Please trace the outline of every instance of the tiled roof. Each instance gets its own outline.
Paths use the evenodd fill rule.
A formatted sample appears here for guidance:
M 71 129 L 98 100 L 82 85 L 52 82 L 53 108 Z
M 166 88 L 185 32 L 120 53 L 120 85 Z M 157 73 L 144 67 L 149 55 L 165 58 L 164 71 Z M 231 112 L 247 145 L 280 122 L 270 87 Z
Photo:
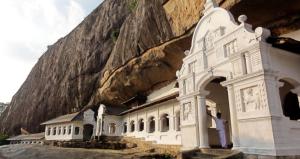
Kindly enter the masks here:
M 68 122 L 73 121 L 74 118 L 78 116 L 77 115 L 81 112 L 77 112 L 75 113 L 69 114 L 61 116 L 58 117 L 47 121 L 42 123 L 41 125 L 45 125 L 59 123 Z
M 162 103 L 166 101 L 173 100 L 171 99 L 176 99 L 176 96 L 177 98 L 179 94 L 178 92 L 174 92 L 174 93 L 168 95 L 150 102 L 144 104 L 136 107 L 134 107 L 119 114 L 120 115 L 125 115 L 125 114 L 133 112 L 144 108 L 149 107 L 156 104 Z
M 44 136 L 44 132 L 40 133 L 25 135 L 20 135 L 13 137 L 8 138 L 7 140 L 10 141 L 15 141 L 19 140 L 17 141 L 24 140 L 39 140 L 43 139 L 45 135 Z

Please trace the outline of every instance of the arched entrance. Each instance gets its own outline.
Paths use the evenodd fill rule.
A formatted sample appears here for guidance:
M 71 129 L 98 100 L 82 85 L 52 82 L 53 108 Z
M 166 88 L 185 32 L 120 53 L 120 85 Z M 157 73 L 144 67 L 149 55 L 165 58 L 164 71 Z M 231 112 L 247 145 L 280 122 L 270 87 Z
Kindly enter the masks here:
M 141 132 L 144 131 L 144 120 L 142 119 L 140 119 L 138 123 L 138 129 L 140 130 L 137 130 Z
M 165 132 L 169 131 L 169 115 L 168 114 L 164 114 L 162 115 L 161 116 L 161 132 Z
M 94 126 L 90 124 L 86 124 L 84 125 L 83 134 L 83 140 L 86 141 L 90 140 L 93 134 L 93 130 Z
M 149 122 L 148 125 L 148 133 L 154 133 L 155 131 L 155 119 L 152 115 L 152 117 L 149 117 L 148 122 Z
M 289 80 L 280 80 L 280 81 L 283 85 L 283 86 L 279 88 L 280 95 L 282 107 L 283 115 L 287 117 L 291 120 L 296 120 L 300 119 L 300 114 L 299 97 L 297 93 L 296 95 L 295 86 L 291 83 L 287 81 Z
M 206 95 L 206 101 L 205 103 L 206 107 L 206 111 L 208 115 L 207 118 L 207 127 L 208 139 L 208 143 L 211 148 L 231 148 L 232 146 L 230 122 L 230 112 L 229 105 L 227 88 L 222 86 L 221 83 L 222 82 L 226 80 L 226 78 L 222 77 L 217 77 L 211 80 L 205 85 L 204 90 L 208 92 L 208 95 Z

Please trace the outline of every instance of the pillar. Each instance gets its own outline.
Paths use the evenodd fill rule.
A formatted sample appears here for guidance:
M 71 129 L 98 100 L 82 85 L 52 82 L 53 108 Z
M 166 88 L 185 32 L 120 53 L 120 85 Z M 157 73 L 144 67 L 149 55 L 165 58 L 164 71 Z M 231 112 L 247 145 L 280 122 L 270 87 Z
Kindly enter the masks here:
M 99 120 L 97 116 L 96 127 L 96 132 L 95 136 L 98 136 L 99 132 Z
M 296 87 L 295 89 L 291 90 L 291 92 L 297 94 L 298 98 L 299 106 L 300 108 L 300 86 Z
M 175 126 L 176 122 L 176 116 L 174 115 L 169 115 L 169 131 L 176 131 L 176 124 Z
M 155 117 L 155 131 L 153 132 L 159 132 L 160 131 L 159 127 L 160 123 L 159 125 L 160 121 L 159 115 L 156 119 Z
M 228 93 L 228 97 L 230 113 L 231 126 L 233 147 L 233 149 L 240 146 L 239 139 L 238 125 L 237 120 L 237 114 L 235 100 L 234 87 L 232 85 L 228 85 L 227 88 Z
M 199 137 L 200 141 L 199 148 L 209 148 L 208 136 L 207 119 L 206 102 L 206 95 L 207 95 L 210 93 L 205 91 L 206 92 L 201 92 L 199 96 L 198 94 L 198 104 L 199 102 L 198 108 L 198 112 L 199 130 Z
M 103 132 L 104 123 L 103 118 L 102 116 L 100 119 L 100 127 L 98 128 L 100 128 L 99 132 L 99 136 L 102 136 Z

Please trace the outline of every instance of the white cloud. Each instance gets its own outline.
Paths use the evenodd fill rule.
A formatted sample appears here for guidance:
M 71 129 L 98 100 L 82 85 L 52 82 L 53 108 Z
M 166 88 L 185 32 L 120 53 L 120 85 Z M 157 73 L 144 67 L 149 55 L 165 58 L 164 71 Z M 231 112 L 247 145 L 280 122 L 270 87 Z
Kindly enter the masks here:
M 47 45 L 51 45 L 61 37 L 65 36 L 68 33 L 83 20 L 87 13 L 78 0 L 65 0 L 61 3 L 63 0 L 1 0 L 0 11 L 0 21 L 1 19 L 0 28 L 0 102 L 9 102 L 12 96 L 19 88 L 26 78 L 29 72 L 42 53 L 46 51 Z M 61 6 L 65 4 L 65 8 Z

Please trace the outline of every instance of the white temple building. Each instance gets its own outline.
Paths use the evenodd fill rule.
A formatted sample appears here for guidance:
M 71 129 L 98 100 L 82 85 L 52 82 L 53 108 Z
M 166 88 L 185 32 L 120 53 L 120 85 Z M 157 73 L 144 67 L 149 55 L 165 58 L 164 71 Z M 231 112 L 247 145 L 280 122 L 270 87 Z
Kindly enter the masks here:
M 253 30 L 251 25 L 246 23 L 247 17 L 242 14 L 236 21 L 230 12 L 220 7 L 212 0 L 206 0 L 204 15 L 200 20 L 194 32 L 191 49 L 185 52 L 186 56 L 183 60 L 183 65 L 177 73 L 178 80 L 154 92 L 148 96 L 146 102 L 126 110 L 122 110 L 101 104 L 96 114 L 96 118 L 92 118 L 93 114 L 92 109 L 85 112 L 89 115 L 77 120 L 79 113 L 42 123 L 46 126 L 46 140 L 84 139 L 85 124 L 90 124 L 93 131 L 89 137 L 96 136 L 128 136 L 143 139 L 147 141 L 153 141 L 158 144 L 181 145 L 182 150 L 190 150 L 202 148 L 209 148 L 220 144 L 218 138 L 215 122 L 206 114 L 209 113 L 215 116 L 217 112 L 222 112 L 222 118 L 229 122 L 226 128 L 228 144 L 232 144 L 232 149 L 239 150 L 247 154 L 252 154 L 280 156 L 300 155 L 300 109 L 299 105 L 300 93 L 300 55 L 295 53 L 273 47 L 267 40 L 270 36 L 270 30 L 259 27 Z M 292 32 L 289 37 L 294 38 Z
M 45 139 L 48 140 L 64 141 L 77 140 L 90 140 L 92 136 L 95 136 L 95 127 L 96 123 L 95 120 L 94 113 L 95 112 L 90 109 L 87 110 L 83 112 L 80 112 L 64 115 L 45 122 L 40 125 L 45 125 Z

